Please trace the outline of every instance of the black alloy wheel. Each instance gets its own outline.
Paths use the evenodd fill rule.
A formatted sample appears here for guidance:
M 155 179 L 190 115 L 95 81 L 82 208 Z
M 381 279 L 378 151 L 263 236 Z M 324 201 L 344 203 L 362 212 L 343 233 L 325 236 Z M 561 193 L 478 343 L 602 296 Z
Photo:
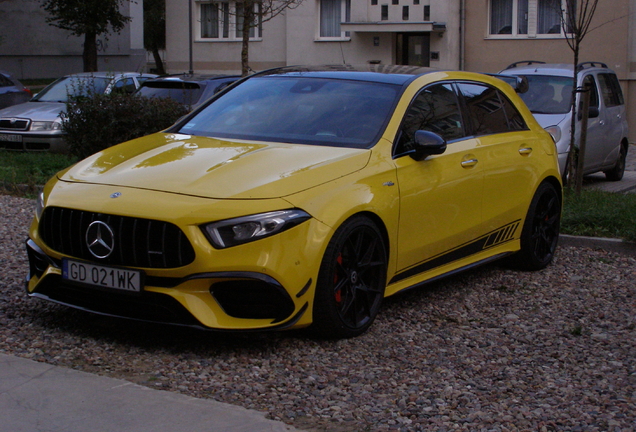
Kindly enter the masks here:
M 520 240 L 521 250 L 512 256 L 511 262 L 514 267 L 525 270 L 538 270 L 546 267 L 552 261 L 557 245 L 559 236 L 562 200 L 560 194 L 550 182 L 544 182 L 539 187 L 534 196 L 525 220 Z
M 343 224 L 335 233 L 327 248 L 321 266 L 314 300 L 313 323 L 310 329 L 316 336 L 328 338 L 347 338 L 357 336 L 365 332 L 375 319 L 384 295 L 386 282 L 387 254 L 382 235 L 374 223 L 366 217 L 356 216 Z

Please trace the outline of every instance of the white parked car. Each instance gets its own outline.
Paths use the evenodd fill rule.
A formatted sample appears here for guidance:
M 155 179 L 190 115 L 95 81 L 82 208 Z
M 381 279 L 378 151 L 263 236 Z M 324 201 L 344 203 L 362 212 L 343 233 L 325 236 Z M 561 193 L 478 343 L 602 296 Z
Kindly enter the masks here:
M 590 83 L 592 87 L 583 173 L 589 174 L 601 171 L 605 173 L 607 179 L 613 181 L 622 180 L 628 148 L 628 128 L 625 104 L 619 81 L 615 73 L 604 64 L 599 62 L 586 62 L 578 65 L 578 88 Z M 511 64 L 499 74 L 526 77 L 529 85 L 528 91 L 520 95 L 542 127 L 551 133 L 557 145 L 560 171 L 564 173 L 566 167 L 570 141 L 571 113 L 571 100 L 574 71 L 573 65 L 563 64 L 547 64 L 535 61 L 525 61 Z M 576 141 L 580 141 L 581 102 L 579 93 L 577 104 L 578 110 L 576 133 Z
M 43 89 L 28 102 L 8 107 L 0 110 L 0 148 L 15 150 L 41 150 L 57 152 L 63 152 L 67 149 L 62 128 L 60 115 L 65 109 L 69 96 L 85 95 L 90 93 L 107 94 L 117 91 L 132 93 L 146 80 L 158 76 L 153 74 L 145 74 L 134 72 L 94 72 L 73 74 L 60 78 Z

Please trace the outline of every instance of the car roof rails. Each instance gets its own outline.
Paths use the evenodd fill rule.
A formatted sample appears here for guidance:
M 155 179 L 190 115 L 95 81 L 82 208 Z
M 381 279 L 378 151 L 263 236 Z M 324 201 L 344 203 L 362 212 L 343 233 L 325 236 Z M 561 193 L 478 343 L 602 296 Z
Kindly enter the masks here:
M 608 67 L 605 63 L 599 62 L 593 62 L 589 61 L 591 62 L 583 62 L 578 64 L 577 67 L 577 71 L 580 71 L 586 68 L 591 67 L 598 67 L 608 69 Z
M 521 61 L 513 63 L 507 66 L 504 70 L 515 68 L 520 65 L 525 65 L 540 64 L 544 64 L 546 63 L 542 61 L 528 60 L 523 60 L 525 61 Z

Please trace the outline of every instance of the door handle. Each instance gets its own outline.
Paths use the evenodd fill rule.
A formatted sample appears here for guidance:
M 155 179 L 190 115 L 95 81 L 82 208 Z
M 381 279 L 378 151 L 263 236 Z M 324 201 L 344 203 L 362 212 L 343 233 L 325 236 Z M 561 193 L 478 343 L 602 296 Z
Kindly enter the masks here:
M 533 151 L 532 147 L 523 147 L 519 149 L 519 153 L 522 155 L 528 155 Z
M 470 159 L 466 160 L 465 160 L 461 162 L 462 167 L 468 168 L 471 167 L 475 166 L 478 162 L 479 161 L 475 158 Z

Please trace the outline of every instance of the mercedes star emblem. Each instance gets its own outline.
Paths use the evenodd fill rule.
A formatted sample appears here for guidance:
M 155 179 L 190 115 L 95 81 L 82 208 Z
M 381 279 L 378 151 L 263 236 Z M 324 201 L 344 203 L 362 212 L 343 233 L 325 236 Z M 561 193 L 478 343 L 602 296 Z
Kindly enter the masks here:
M 108 258 L 114 249 L 115 237 L 113 231 L 105 222 L 99 221 L 93 221 L 88 227 L 86 234 L 86 244 L 91 254 L 97 258 Z

